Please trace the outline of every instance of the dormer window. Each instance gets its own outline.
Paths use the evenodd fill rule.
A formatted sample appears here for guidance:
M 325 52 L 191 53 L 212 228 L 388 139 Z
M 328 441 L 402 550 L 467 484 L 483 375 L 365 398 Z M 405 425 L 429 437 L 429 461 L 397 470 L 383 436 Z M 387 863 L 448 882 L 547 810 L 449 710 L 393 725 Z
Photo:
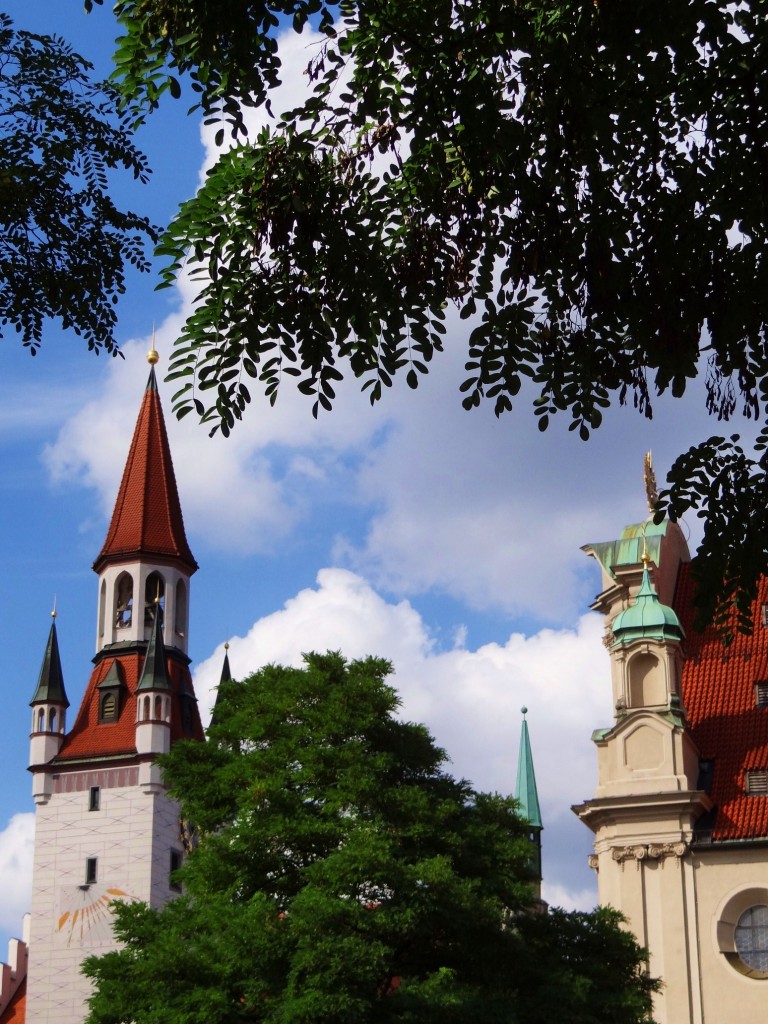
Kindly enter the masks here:
M 99 724 L 106 724 L 118 721 L 120 712 L 121 696 L 125 688 L 121 664 L 117 661 L 113 661 L 107 674 L 97 688 L 99 695 Z
M 768 604 L 762 604 L 761 609 L 761 620 L 763 628 L 768 628 Z
M 745 772 L 745 785 L 746 793 L 753 796 L 768 795 L 768 769 L 753 769 Z
M 755 700 L 756 706 L 768 706 L 768 680 L 760 680 L 755 685 Z
M 104 695 L 101 700 L 100 711 L 100 722 L 108 722 L 116 720 L 117 716 L 117 699 L 115 694 L 111 692 Z

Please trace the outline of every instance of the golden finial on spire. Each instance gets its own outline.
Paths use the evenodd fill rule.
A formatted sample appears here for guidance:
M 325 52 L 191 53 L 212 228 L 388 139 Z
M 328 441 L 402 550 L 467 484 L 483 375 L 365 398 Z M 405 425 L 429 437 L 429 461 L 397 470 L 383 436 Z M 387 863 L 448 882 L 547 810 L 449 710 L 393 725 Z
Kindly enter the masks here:
M 56 620 L 57 614 L 56 604 L 57 600 L 56 595 L 54 595 L 53 603 L 53 607 L 51 613 L 51 617 Z
M 641 558 L 644 567 L 647 568 L 650 562 L 650 557 L 648 553 L 646 533 L 647 522 L 642 525 L 642 540 L 643 544 Z
M 657 484 L 652 462 L 652 454 L 649 450 L 644 457 L 644 480 L 649 514 L 653 514 L 659 497 Z
M 228 641 L 227 640 L 224 644 L 225 651 L 228 651 L 230 646 L 230 645 Z
M 159 360 L 159 355 L 155 346 L 155 326 L 153 322 L 151 348 L 147 355 L 147 362 L 151 365 L 155 365 Z

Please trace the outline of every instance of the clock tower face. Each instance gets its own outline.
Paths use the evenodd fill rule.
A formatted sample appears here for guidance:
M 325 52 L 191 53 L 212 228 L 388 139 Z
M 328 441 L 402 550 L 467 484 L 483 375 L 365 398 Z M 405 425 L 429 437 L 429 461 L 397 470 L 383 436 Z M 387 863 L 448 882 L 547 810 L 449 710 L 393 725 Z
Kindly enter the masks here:
M 100 946 L 114 947 L 114 937 L 112 931 L 114 908 L 116 902 L 132 902 L 137 899 L 119 886 L 106 883 L 60 888 L 58 895 L 55 928 L 56 944 L 71 947 L 95 948 Z

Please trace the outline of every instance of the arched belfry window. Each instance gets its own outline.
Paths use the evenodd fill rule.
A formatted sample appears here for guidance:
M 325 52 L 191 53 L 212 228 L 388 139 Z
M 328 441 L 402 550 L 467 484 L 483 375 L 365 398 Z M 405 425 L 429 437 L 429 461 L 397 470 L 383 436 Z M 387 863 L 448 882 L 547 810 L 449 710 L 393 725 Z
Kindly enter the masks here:
M 649 653 L 644 653 L 633 656 L 629 664 L 629 704 L 631 708 L 662 706 L 666 704 L 666 685 L 663 666 L 655 656 Z
M 187 626 L 187 591 L 185 581 L 180 579 L 177 583 L 176 588 L 175 613 L 175 621 L 174 626 L 176 634 L 182 637 L 185 637 Z
M 115 583 L 115 626 L 120 629 L 130 627 L 132 622 L 133 606 L 133 577 L 127 572 L 123 572 L 118 577 Z
M 165 599 L 165 582 L 160 573 L 155 571 L 148 576 L 145 587 L 145 626 L 151 626 L 154 621 L 155 608 L 159 605 L 160 609 L 164 609 Z
M 104 636 L 105 628 L 106 598 L 106 581 L 102 579 L 100 588 L 99 605 L 98 630 L 100 639 Z

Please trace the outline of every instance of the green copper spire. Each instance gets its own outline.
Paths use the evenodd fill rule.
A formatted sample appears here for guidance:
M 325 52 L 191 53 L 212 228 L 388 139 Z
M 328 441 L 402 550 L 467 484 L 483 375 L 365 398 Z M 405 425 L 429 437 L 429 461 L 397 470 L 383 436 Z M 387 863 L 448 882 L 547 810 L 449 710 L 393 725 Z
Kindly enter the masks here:
M 634 603 L 628 608 L 619 613 L 613 621 L 611 628 L 615 638 L 614 645 L 626 644 L 638 639 L 672 640 L 681 641 L 684 637 L 684 632 L 675 611 L 661 602 L 651 580 L 647 560 L 644 566 L 641 585 Z
M 520 815 L 535 829 L 542 829 L 542 824 L 531 749 L 527 724 L 525 717 L 528 709 L 524 706 L 521 710 L 523 717 L 519 753 L 516 792 L 516 797 L 520 805 Z
M 150 639 L 140 680 L 136 692 L 163 690 L 172 690 L 168 680 L 164 644 L 162 632 L 162 609 L 158 601 L 156 602 L 154 620 Z
M 65 691 L 59 652 L 54 611 L 45 653 L 39 676 L 36 690 L 29 706 L 41 703 L 53 703 L 69 707 L 69 703 Z

